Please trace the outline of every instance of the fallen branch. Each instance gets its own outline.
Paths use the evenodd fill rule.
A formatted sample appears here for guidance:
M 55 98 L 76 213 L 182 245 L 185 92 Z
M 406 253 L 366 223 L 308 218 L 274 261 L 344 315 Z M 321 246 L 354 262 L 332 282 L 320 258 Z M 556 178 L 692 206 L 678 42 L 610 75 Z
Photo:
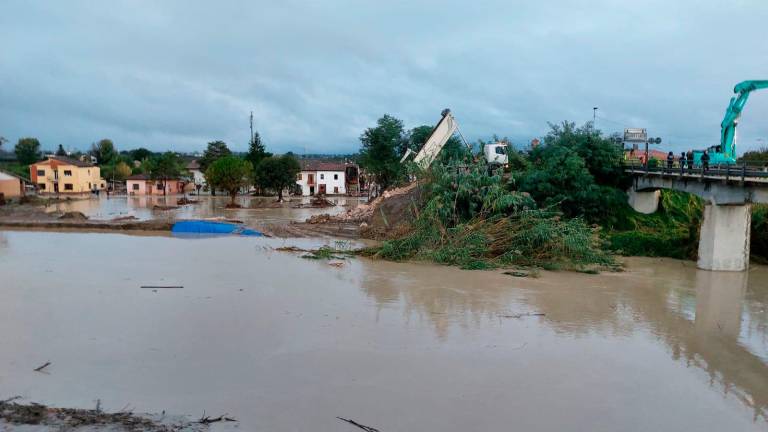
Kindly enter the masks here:
M 47 367 L 47 366 L 51 365 L 51 362 L 49 361 L 44 364 L 34 369 L 34 371 L 39 372 L 43 372 L 41 371 Z
M 209 424 L 219 422 L 236 422 L 237 420 L 233 418 L 227 416 L 228 414 L 226 413 L 217 417 L 206 416 L 204 412 L 202 417 L 198 421 L 198 423 L 203 424 Z
M 340 417 L 337 416 L 336 418 L 342 421 L 346 422 L 355 426 L 367 432 L 380 432 L 378 429 L 368 426 L 359 423 L 353 420 Z

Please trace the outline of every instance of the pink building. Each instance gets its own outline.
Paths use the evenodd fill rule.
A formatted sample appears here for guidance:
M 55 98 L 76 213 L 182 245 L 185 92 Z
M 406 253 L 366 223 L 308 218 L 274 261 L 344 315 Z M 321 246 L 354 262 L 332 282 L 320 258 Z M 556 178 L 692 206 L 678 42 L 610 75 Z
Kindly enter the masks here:
M 164 195 L 183 194 L 186 182 L 178 179 L 156 180 L 152 180 L 147 174 L 139 174 L 128 177 L 126 181 L 127 191 L 129 195 Z M 162 188 L 165 183 L 165 190 Z

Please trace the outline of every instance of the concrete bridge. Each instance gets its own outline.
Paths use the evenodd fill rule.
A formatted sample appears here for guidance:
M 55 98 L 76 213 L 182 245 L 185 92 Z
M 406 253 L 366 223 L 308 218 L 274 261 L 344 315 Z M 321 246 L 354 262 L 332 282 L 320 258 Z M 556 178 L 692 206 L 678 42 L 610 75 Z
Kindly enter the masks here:
M 644 166 L 631 166 L 626 169 L 633 177 L 633 184 L 629 192 L 629 203 L 636 211 L 647 214 L 655 212 L 658 207 L 660 188 L 690 193 L 705 199 L 705 206 L 698 251 L 698 267 L 706 270 L 729 271 L 743 271 L 748 270 L 750 251 L 751 203 L 768 203 L 768 173 L 760 169 L 749 169 L 745 166 L 734 166 L 714 168 L 704 171 L 700 169 L 684 170 L 677 168 L 668 169 L 660 168 L 650 169 Z

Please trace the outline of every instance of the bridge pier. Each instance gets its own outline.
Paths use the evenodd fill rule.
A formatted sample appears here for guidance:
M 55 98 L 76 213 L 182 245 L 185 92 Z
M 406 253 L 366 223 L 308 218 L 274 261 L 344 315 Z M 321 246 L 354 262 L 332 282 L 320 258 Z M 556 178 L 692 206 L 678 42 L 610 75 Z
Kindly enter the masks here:
M 637 212 L 645 214 L 650 214 L 655 213 L 658 209 L 660 193 L 660 190 L 646 191 L 638 191 L 633 188 L 628 191 L 629 204 Z
M 748 270 L 750 251 L 751 204 L 731 205 L 718 205 L 707 203 L 704 209 L 704 215 L 700 233 L 697 265 L 700 269 L 720 271 L 743 271 Z

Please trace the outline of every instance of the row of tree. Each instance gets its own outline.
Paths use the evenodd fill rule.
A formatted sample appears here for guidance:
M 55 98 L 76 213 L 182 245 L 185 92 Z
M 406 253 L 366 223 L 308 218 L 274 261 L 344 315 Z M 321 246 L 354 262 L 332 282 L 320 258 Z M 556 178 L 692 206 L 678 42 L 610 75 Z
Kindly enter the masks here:
M 199 163 L 205 175 L 206 181 L 214 195 L 217 188 L 228 192 L 233 205 L 239 191 L 252 185 L 261 193 L 269 191 L 277 194 L 281 202 L 283 198 L 283 192 L 286 188 L 290 189 L 295 183 L 296 176 L 300 169 L 300 165 L 294 156 L 290 153 L 280 156 L 275 156 L 267 151 L 258 133 L 255 132 L 249 144 L 249 150 L 244 157 L 233 155 L 224 141 L 214 141 L 209 143 Z

